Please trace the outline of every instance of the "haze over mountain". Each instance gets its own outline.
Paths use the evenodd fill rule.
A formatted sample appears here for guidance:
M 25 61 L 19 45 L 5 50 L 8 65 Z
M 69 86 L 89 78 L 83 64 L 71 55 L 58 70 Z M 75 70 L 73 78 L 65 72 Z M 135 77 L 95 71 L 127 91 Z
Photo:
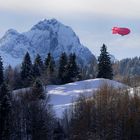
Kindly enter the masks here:
M 32 59 L 34 59 L 37 53 L 40 54 L 43 59 L 46 57 L 49 52 L 51 53 L 55 60 L 58 60 L 62 52 L 66 52 L 69 56 L 70 53 L 75 53 L 77 57 L 77 60 L 80 65 L 85 65 L 89 64 L 93 61 L 97 61 L 94 55 L 89 51 L 89 49 L 82 45 L 78 37 L 73 30 L 69 27 L 64 25 L 55 19 L 52 19 L 48 20 L 44 19 L 32 27 L 28 32 L 20 33 L 13 29 L 9 29 L 5 34 L 0 40 L 0 54 L 2 57 L 5 65 L 10 64 L 15 66 L 17 64 L 21 63 L 22 60 L 26 52 L 28 51 L 31 56 Z

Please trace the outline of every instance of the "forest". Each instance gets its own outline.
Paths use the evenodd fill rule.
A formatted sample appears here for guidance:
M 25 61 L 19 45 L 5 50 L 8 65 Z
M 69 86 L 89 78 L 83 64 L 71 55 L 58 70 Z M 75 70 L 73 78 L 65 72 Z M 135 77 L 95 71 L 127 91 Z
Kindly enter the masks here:
M 51 53 L 48 53 L 44 61 L 42 59 L 38 53 L 33 63 L 28 52 L 25 55 L 23 59 L 22 64 L 14 68 L 11 66 L 4 68 L 1 56 L 0 58 L 0 136 L 1 140 L 95 140 L 140 140 L 140 100 L 139 91 L 135 90 L 132 96 L 128 89 L 116 89 L 108 85 L 104 85 L 98 89 L 94 95 L 89 98 L 81 94 L 69 109 L 65 110 L 62 118 L 58 118 L 55 114 L 53 107 L 50 103 L 51 97 L 46 93 L 44 89 L 47 85 L 62 84 L 93 78 L 104 78 L 119 81 L 134 88 L 140 86 L 139 65 L 140 62 L 138 57 L 131 59 L 126 59 L 112 63 L 106 46 L 103 44 L 97 64 L 88 68 L 81 68 L 77 63 L 75 54 L 68 55 L 64 52 L 60 57 L 58 62 L 55 62 Z

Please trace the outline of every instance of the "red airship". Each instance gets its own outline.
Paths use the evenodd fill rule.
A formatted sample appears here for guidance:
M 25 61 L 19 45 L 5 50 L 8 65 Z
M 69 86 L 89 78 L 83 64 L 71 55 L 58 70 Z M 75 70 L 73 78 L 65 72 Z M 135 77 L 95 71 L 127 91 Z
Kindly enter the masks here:
M 112 30 L 112 34 L 119 34 L 123 36 L 129 34 L 130 33 L 130 29 L 126 28 L 118 27 L 113 27 Z

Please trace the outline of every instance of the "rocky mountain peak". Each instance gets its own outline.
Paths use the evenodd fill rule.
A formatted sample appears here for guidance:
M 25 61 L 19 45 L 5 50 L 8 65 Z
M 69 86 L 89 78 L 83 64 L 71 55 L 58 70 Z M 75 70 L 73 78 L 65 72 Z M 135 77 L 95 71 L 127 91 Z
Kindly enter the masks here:
M 29 52 L 32 59 L 34 59 L 37 53 L 41 54 L 42 59 L 46 59 L 45 58 L 49 52 L 50 52 L 56 61 L 57 61 L 62 53 L 62 52 L 66 52 L 68 56 L 71 53 L 75 53 L 77 57 L 77 61 L 80 65 L 84 65 L 85 66 L 96 60 L 94 55 L 90 52 L 90 50 L 81 44 L 79 39 L 78 37 L 72 29 L 72 28 L 61 23 L 55 19 L 51 19 L 49 20 L 43 19 L 45 20 L 40 21 L 31 28 L 28 32 L 20 33 L 13 29 L 8 30 L 4 36 L 0 39 L 0 55 L 4 54 L 8 55 L 13 59 L 20 59 L 22 60 L 24 56 L 27 51 Z M 15 61 L 16 64 L 16 60 Z

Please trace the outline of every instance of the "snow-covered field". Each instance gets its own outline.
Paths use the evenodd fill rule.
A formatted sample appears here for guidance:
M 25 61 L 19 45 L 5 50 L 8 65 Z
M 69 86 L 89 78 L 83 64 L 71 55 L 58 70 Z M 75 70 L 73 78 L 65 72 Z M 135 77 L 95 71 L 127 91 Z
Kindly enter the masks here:
M 123 84 L 112 80 L 104 79 L 100 78 L 102 79 L 93 79 L 81 81 L 70 83 L 63 85 L 53 85 L 47 86 L 47 89 L 46 89 L 51 98 L 50 102 L 54 107 L 55 112 L 56 110 L 56 115 L 59 117 L 61 117 L 63 113 L 63 111 L 71 105 L 72 101 L 76 99 L 80 94 L 84 94 L 86 96 L 90 96 L 98 89 L 102 86 L 102 85 L 107 84 L 116 88 L 120 88 L 127 87 Z

